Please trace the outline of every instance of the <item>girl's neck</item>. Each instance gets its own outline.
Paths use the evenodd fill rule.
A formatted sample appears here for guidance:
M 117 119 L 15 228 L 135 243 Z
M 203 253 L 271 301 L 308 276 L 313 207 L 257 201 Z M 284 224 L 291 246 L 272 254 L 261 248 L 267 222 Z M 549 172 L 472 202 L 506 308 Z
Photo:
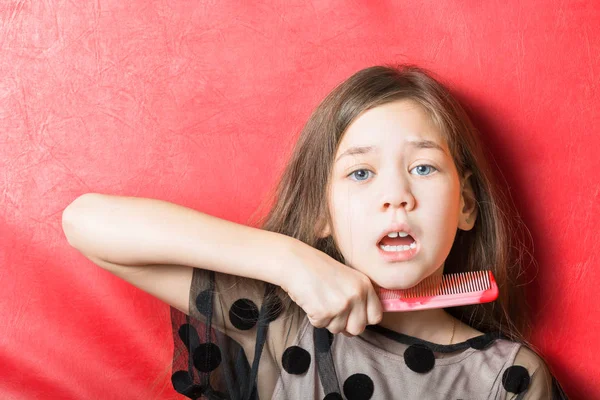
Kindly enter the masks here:
M 450 315 L 443 309 L 431 309 L 408 312 L 384 312 L 382 320 L 378 325 L 396 332 L 438 344 L 446 345 L 451 344 L 450 342 L 454 328 L 456 333 L 452 341 L 452 344 L 457 343 L 460 322 Z

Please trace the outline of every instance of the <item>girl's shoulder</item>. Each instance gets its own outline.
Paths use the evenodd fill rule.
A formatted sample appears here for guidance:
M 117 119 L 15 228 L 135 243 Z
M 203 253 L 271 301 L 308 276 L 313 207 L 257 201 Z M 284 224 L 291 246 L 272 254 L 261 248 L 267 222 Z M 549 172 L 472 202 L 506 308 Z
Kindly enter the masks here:
M 512 366 L 508 367 L 504 372 L 502 378 L 502 382 L 505 387 L 513 388 L 517 389 L 526 388 L 526 395 L 525 399 L 567 399 L 566 395 L 560 384 L 553 374 L 544 358 L 532 349 L 522 343 L 516 355 Z
M 559 383 L 550 370 L 549 366 L 542 356 L 526 345 L 522 343 L 514 343 L 518 345 L 518 349 L 511 365 L 509 365 L 503 370 L 501 378 L 503 387 L 505 388 L 507 393 L 506 398 L 514 398 L 514 393 L 522 393 L 525 395 L 524 399 L 568 399 Z M 458 341 L 466 341 L 485 334 L 461 322 L 459 328 L 457 337 Z M 507 337 L 500 339 L 510 341 Z

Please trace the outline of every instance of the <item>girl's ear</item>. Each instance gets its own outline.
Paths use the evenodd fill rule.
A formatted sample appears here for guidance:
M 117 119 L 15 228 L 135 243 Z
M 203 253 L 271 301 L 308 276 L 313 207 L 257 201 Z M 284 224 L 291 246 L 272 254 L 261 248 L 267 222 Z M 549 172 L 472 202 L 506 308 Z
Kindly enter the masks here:
M 324 219 L 321 219 L 318 225 L 318 229 L 316 233 L 318 238 L 322 239 L 327 237 L 331 235 L 331 230 L 328 222 L 323 218 Z
M 462 230 L 468 231 L 473 228 L 478 215 L 478 209 L 474 191 L 469 179 L 473 172 L 469 170 L 465 174 L 461 182 L 461 208 L 459 218 L 458 228 Z
M 330 225 L 326 216 L 323 212 L 319 218 L 317 220 L 316 227 L 316 231 L 315 233 L 318 238 L 323 239 L 331 235 L 331 230 Z

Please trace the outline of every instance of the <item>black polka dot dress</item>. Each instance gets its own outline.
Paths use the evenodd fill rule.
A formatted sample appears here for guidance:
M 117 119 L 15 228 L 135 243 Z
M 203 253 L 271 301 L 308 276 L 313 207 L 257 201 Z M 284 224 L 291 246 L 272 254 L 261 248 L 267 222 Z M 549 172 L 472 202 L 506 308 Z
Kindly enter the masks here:
M 375 399 L 567 399 L 559 384 L 536 355 L 520 344 L 508 340 L 499 334 L 489 333 L 452 345 L 440 345 L 391 331 L 380 326 L 370 326 L 359 336 L 349 337 L 313 327 L 302 310 L 275 286 L 259 281 L 195 268 L 190 293 L 190 315 L 171 307 L 174 350 L 171 380 L 175 390 L 190 399 L 224 399 L 241 400 L 274 399 L 364 400 Z

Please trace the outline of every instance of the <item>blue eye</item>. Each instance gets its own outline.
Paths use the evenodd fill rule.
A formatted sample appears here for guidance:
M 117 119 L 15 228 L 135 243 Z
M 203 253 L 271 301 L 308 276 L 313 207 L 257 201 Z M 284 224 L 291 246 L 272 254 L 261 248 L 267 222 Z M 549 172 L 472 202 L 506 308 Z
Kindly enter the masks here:
M 358 172 L 363 171 L 370 172 L 372 172 L 366 169 L 359 169 L 354 171 L 348 175 L 349 177 L 352 176 Z M 358 181 L 362 181 L 362 179 L 358 179 Z
M 436 168 L 430 165 L 423 164 L 418 166 L 417 166 L 412 170 L 417 170 L 421 172 L 427 172 L 427 168 L 434 170 L 436 170 Z M 431 175 L 429 174 L 425 174 L 417 173 L 417 175 L 424 176 Z
M 434 171 L 438 170 L 434 167 L 430 165 L 423 164 L 417 166 L 413 168 L 413 171 L 416 170 L 418 171 L 417 175 L 422 176 L 426 176 L 431 175 Z M 364 181 L 369 176 L 365 174 L 367 174 L 371 172 L 370 170 L 364 169 L 357 169 L 349 174 L 348 177 L 354 176 L 358 176 L 359 175 L 354 175 L 358 172 L 362 172 L 364 173 L 360 174 L 364 179 L 355 179 L 358 181 Z

